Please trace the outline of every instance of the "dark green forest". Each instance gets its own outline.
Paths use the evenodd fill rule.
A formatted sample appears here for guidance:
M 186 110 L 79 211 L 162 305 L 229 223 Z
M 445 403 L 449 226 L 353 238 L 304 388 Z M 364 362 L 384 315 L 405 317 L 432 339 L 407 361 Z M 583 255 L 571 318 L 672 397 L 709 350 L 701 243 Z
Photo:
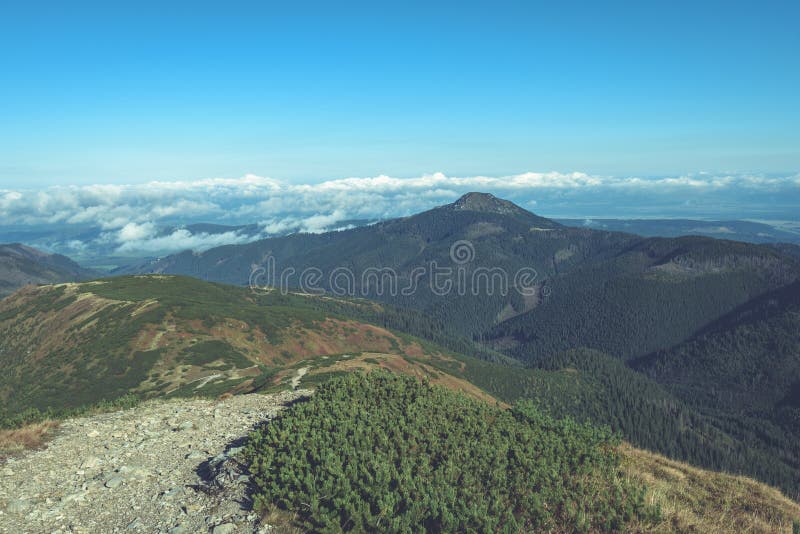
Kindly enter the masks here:
M 540 368 L 515 368 L 480 362 L 469 363 L 464 376 L 500 399 L 510 403 L 523 399 L 531 399 L 543 411 L 554 416 L 572 416 L 578 420 L 607 425 L 636 446 L 659 452 L 673 458 L 712 469 L 751 476 L 782 488 L 791 495 L 799 495 L 798 437 L 784 421 L 772 423 L 769 419 L 707 413 L 691 402 L 676 395 L 667 387 L 631 369 L 618 359 L 595 351 L 582 349 L 562 353 L 542 363 Z

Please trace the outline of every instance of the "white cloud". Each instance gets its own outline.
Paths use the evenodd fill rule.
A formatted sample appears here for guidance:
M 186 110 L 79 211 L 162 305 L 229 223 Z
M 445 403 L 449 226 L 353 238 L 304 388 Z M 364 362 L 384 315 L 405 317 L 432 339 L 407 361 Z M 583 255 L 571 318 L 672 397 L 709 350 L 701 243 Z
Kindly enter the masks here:
M 81 252 L 87 249 L 87 244 L 82 241 L 78 240 L 71 240 L 64 244 L 69 249 L 73 251 Z
M 125 225 L 118 233 L 119 242 L 136 241 L 141 240 L 153 236 L 157 230 L 154 224 L 150 222 L 142 224 L 139 224 L 132 222 Z
M 234 231 L 212 234 L 203 232 L 199 233 L 193 233 L 182 227 L 166 235 L 157 236 L 145 235 L 138 239 L 123 240 L 121 245 L 117 247 L 116 252 L 121 254 L 130 253 L 146 253 L 153 254 L 179 251 L 188 249 L 200 251 L 227 244 L 243 244 L 257 239 L 261 236 L 251 236 Z
M 90 225 L 102 231 L 95 243 L 113 246 L 120 252 L 151 251 L 173 251 L 189 248 L 202 249 L 226 243 L 241 243 L 266 235 L 294 231 L 317 232 L 336 227 L 338 222 L 348 219 L 378 219 L 407 215 L 452 201 L 467 191 L 486 191 L 527 206 L 534 206 L 546 216 L 596 216 L 599 211 L 625 210 L 631 216 L 649 213 L 664 213 L 665 206 L 677 213 L 691 208 L 684 203 L 691 198 L 693 209 L 703 208 L 710 212 L 733 206 L 736 218 L 759 203 L 770 208 L 778 201 L 797 206 L 800 201 L 800 175 L 769 176 L 731 173 L 717 175 L 706 173 L 656 178 L 599 176 L 578 172 L 528 172 L 516 175 L 457 177 L 436 173 L 410 178 L 399 178 L 383 175 L 372 177 L 351 177 L 306 184 L 294 184 L 252 175 L 236 178 L 214 178 L 195 181 L 155 182 L 128 185 L 104 184 L 85 186 L 61 186 L 38 190 L 0 190 L 0 225 Z M 259 222 L 263 230 L 256 236 L 234 231 L 218 233 L 193 233 L 184 228 L 163 235 L 163 227 L 199 222 L 240 224 Z

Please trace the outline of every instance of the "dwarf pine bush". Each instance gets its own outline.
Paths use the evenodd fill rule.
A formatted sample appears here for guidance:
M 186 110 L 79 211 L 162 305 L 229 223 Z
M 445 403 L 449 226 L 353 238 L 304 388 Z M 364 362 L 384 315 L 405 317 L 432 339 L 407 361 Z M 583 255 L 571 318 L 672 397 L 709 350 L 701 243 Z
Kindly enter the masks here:
M 506 411 L 406 376 L 375 372 L 338 377 L 320 386 L 311 399 L 292 405 L 270 424 L 251 435 L 245 456 L 256 488 L 255 503 L 263 511 L 278 509 L 293 512 L 305 528 L 321 532 L 358 531 L 385 532 L 485 532 L 621 530 L 628 521 L 654 519 L 658 512 L 645 505 L 643 488 L 633 486 L 620 476 L 614 438 L 608 431 L 566 420 L 555 420 L 541 413 L 530 403 Z

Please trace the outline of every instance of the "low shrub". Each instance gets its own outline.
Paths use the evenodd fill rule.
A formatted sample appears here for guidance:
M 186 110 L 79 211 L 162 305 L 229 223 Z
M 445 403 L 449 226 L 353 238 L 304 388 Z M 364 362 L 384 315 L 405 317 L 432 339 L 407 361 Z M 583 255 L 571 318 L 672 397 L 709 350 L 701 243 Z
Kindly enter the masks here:
M 319 387 L 311 399 L 291 406 L 272 422 L 251 435 L 244 455 L 255 485 L 254 503 L 265 513 L 287 512 L 298 519 L 300 527 L 321 532 L 356 531 L 386 532 L 497 531 L 511 532 L 535 530 L 563 531 L 620 530 L 631 520 L 646 521 L 657 519 L 658 511 L 644 504 L 644 489 L 628 482 L 620 473 L 615 437 L 608 431 L 566 420 L 556 420 L 537 411 L 530 402 L 507 411 L 406 376 L 377 371 L 367 374 L 355 373 L 333 379 Z

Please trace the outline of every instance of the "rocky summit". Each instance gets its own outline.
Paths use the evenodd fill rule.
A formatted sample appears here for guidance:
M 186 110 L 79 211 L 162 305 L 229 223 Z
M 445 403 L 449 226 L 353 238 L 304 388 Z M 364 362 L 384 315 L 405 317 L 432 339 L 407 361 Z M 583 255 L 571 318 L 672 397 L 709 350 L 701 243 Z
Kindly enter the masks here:
M 272 418 L 288 403 L 311 392 L 299 390 L 269 395 L 242 395 L 219 401 L 186 399 L 148 402 L 129 410 L 65 420 L 45 449 L 6 459 L 0 466 L 0 532 L 12 534 L 29 533 L 90 533 L 107 532 L 188 533 L 207 532 L 222 534 L 269 531 L 271 526 L 259 524 L 259 516 L 252 511 L 246 490 L 248 480 L 235 459 L 245 437 L 256 426 Z

